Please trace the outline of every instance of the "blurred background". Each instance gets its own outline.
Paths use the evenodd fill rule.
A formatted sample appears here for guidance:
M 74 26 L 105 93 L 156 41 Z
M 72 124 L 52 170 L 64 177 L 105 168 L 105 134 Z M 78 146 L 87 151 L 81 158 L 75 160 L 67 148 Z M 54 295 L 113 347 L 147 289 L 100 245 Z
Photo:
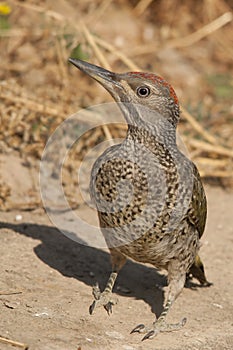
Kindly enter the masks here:
M 66 62 L 70 56 L 88 61 L 114 71 L 121 72 L 133 70 L 153 71 L 167 79 L 175 88 L 182 107 L 182 112 L 179 130 L 191 158 L 197 165 L 205 182 L 231 189 L 233 185 L 233 106 L 232 102 L 233 84 L 232 70 L 233 66 L 233 17 L 232 12 L 233 4 L 231 0 L 205 0 L 201 1 L 163 0 L 68 0 L 20 1 L 20 0 L 0 2 L 0 101 L 1 105 L 0 116 L 0 204 L 5 211 L 13 208 L 32 209 L 41 204 L 38 188 L 38 173 L 40 158 L 46 142 L 57 126 L 70 115 L 85 107 L 113 100 L 97 83 L 95 83 Z M 125 128 L 110 125 L 108 128 L 98 128 L 85 135 L 74 150 L 65 166 L 63 179 L 68 198 L 73 203 L 77 202 L 74 191 L 77 185 L 74 174 L 87 149 L 106 138 L 124 136 Z

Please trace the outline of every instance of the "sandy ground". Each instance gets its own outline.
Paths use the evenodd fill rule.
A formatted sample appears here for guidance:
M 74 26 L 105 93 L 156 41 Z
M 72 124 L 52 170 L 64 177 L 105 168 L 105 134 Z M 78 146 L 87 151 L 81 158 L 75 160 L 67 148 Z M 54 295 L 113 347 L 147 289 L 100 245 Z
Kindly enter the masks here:
M 129 333 L 139 323 L 150 324 L 154 319 L 154 313 L 160 313 L 164 294 L 162 288 L 167 284 L 164 275 L 153 268 L 129 261 L 123 269 L 114 289 L 120 301 L 114 308 L 112 315 L 108 316 L 104 309 L 97 309 L 91 317 L 88 312 L 88 308 L 92 301 L 91 287 L 97 280 L 103 288 L 110 270 L 109 254 L 103 251 L 77 244 L 60 233 L 51 223 L 42 209 L 31 212 L 1 212 L 0 243 L 1 268 L 0 303 L 1 312 L 0 325 L 0 336 L 19 341 L 28 344 L 30 350 L 58 350 L 121 349 L 128 350 L 189 349 L 196 350 L 233 349 L 233 305 L 232 301 L 233 283 L 232 257 L 233 253 L 232 193 L 221 189 L 206 186 L 209 208 L 208 222 L 206 231 L 202 241 L 201 255 L 205 263 L 208 279 L 215 284 L 209 288 L 185 288 L 182 294 L 175 303 L 169 316 L 170 322 L 176 322 L 185 316 L 189 320 L 184 328 L 177 332 L 160 334 L 154 339 L 141 342 L 142 335 Z M 11 346 L 0 343 L 0 350 L 11 349 Z M 16 215 L 22 215 L 21 221 L 16 221 Z

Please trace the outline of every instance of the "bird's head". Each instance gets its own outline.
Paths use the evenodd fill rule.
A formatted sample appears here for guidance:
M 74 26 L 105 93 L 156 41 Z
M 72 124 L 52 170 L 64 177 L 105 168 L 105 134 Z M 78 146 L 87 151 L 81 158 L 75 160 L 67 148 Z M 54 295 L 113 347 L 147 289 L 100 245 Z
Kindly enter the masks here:
M 153 73 L 131 72 L 119 74 L 77 59 L 70 58 L 69 61 L 82 71 L 90 76 L 100 83 L 113 97 L 119 104 L 121 109 L 128 124 L 140 127 L 147 125 L 152 128 L 158 124 L 165 123 L 167 126 L 169 123 L 171 128 L 175 129 L 179 119 L 179 103 L 175 91 L 169 83 L 161 77 Z

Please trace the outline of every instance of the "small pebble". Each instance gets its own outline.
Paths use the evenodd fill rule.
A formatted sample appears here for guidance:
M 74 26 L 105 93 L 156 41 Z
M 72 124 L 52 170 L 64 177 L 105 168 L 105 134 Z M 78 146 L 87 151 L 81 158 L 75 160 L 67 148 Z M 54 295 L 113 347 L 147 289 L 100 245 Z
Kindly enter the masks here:
M 119 286 L 118 285 L 116 289 L 118 289 L 116 290 L 125 294 L 127 294 L 131 293 L 131 290 L 125 287 Z
M 18 307 L 20 303 L 18 302 L 11 302 L 8 301 L 4 302 L 4 304 L 7 308 L 12 309 L 14 309 Z
M 122 348 L 122 349 L 127 350 L 135 350 L 135 348 L 131 346 L 127 345 L 123 345 Z
M 87 338 L 85 339 L 89 342 L 92 342 L 92 339 L 91 338 Z
M 156 289 L 161 290 L 159 291 L 164 291 L 165 287 L 164 289 L 164 286 L 161 285 L 156 283 L 155 285 Z
M 123 36 L 117 36 L 115 39 L 114 44 L 115 42 L 115 46 L 120 47 L 122 47 L 124 44 L 125 40 Z
M 221 304 L 213 303 L 212 305 L 220 309 L 223 309 L 223 306 Z
M 21 221 L 23 217 L 21 217 L 23 216 L 19 214 L 15 216 L 15 220 L 17 221 Z
M 39 317 L 48 317 L 49 316 L 48 312 L 41 312 L 39 313 L 35 313 L 34 316 Z
M 124 337 L 121 333 L 114 331 L 108 331 L 104 333 L 111 338 L 118 339 L 124 339 Z

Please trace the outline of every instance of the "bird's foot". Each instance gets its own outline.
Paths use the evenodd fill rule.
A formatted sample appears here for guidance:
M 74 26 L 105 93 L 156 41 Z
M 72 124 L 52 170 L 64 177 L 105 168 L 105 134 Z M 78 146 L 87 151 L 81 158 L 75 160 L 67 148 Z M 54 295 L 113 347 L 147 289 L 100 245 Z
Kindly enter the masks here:
M 93 290 L 92 292 L 95 300 L 93 302 L 90 306 L 89 309 L 89 313 L 92 314 L 93 314 L 95 308 L 102 306 L 103 306 L 109 315 L 112 313 L 112 306 L 116 304 L 118 300 L 117 301 L 117 297 L 114 296 L 111 291 L 103 291 L 101 294 L 98 284 L 94 286 L 93 285 Z
M 169 332 L 181 329 L 185 324 L 187 320 L 188 319 L 184 318 L 178 323 L 174 324 L 167 324 L 164 319 L 158 319 L 158 320 L 154 322 L 152 327 L 147 327 L 143 324 L 140 324 L 134 328 L 131 332 L 131 334 L 134 333 L 138 332 L 141 333 L 146 333 L 142 340 L 143 341 L 147 339 L 151 339 L 153 338 L 161 332 Z

